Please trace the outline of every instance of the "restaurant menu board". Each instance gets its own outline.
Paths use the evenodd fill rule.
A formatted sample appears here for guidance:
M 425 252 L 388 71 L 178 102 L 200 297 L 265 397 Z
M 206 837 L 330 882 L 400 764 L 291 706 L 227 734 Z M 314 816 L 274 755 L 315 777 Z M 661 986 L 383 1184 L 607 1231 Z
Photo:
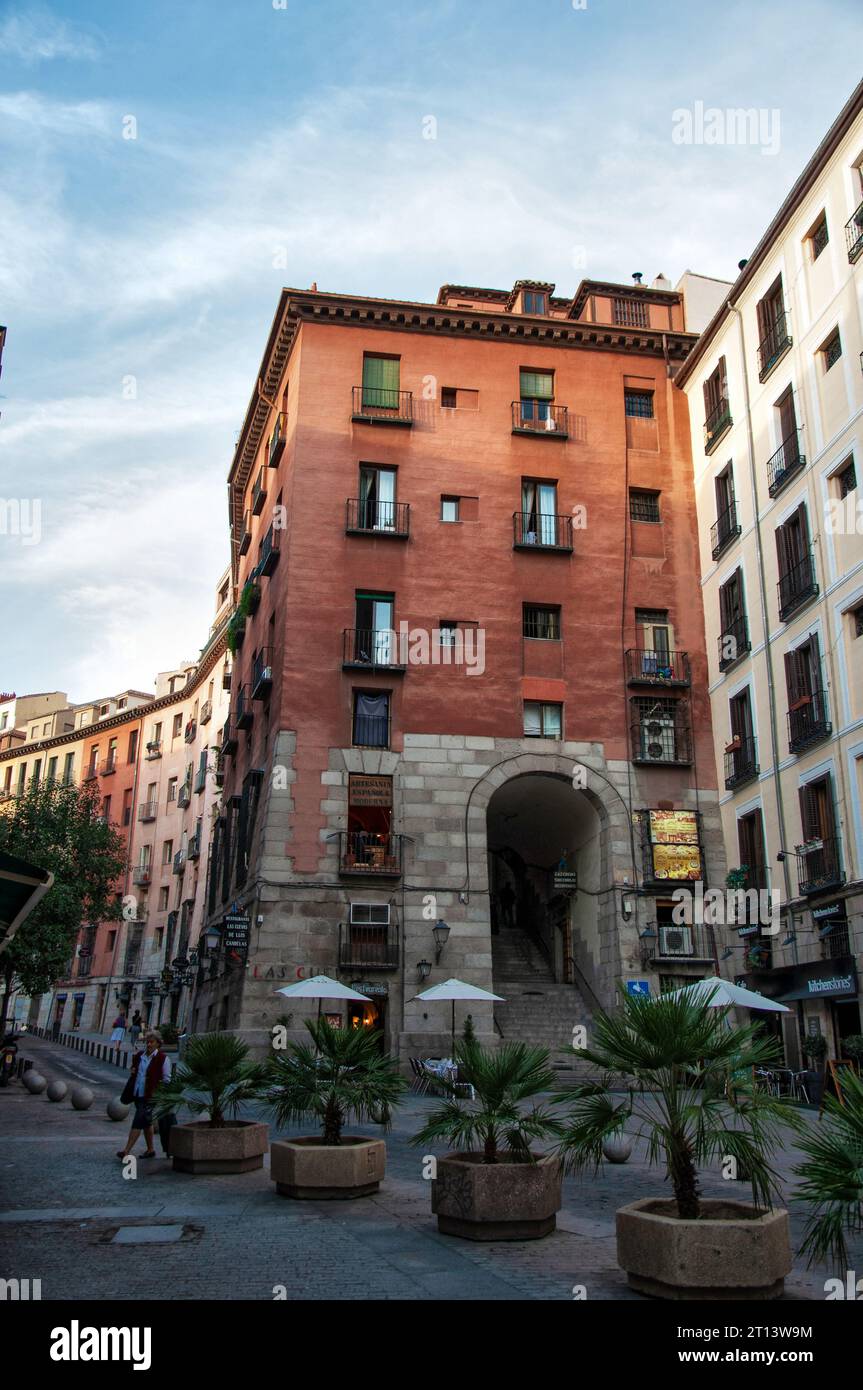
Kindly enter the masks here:
M 673 881 L 699 880 L 702 876 L 702 866 L 697 814 L 691 811 L 671 810 L 649 810 L 648 816 L 654 879 Z

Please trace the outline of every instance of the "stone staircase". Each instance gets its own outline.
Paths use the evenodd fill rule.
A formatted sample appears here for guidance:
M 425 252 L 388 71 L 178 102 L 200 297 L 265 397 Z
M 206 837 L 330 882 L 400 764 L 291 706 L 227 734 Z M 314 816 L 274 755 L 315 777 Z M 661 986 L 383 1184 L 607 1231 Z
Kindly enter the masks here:
M 494 1013 L 496 1030 L 502 1041 L 520 1041 L 549 1048 L 553 1067 L 570 1079 L 593 1079 L 596 1075 L 595 1067 L 575 1057 L 572 1047 L 573 1026 L 583 1025 L 590 1029 L 591 1012 L 578 988 L 572 985 L 555 982 L 549 965 L 528 934 L 516 928 L 507 928 L 493 936 L 493 990 L 507 1002 L 496 1005 Z

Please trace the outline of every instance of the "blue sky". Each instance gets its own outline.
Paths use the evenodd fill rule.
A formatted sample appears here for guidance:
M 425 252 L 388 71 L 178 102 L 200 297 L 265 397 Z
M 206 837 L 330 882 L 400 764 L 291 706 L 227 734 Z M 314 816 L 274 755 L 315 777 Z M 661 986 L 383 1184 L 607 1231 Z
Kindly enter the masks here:
M 853 0 L 759 0 L 759 4 L 631 0 L 496 0 L 352 0 L 152 0 L 139 5 L 109 3 L 0 4 L 0 322 L 9 328 L 0 389 L 0 499 L 38 499 L 42 511 L 38 544 L 0 530 L 0 601 L 4 615 L 0 690 L 64 689 L 77 701 L 129 686 L 150 689 L 155 673 L 196 654 L 208 635 L 217 578 L 227 561 L 226 473 L 282 284 L 429 300 L 444 281 L 509 286 L 518 277 L 552 279 L 565 294 L 584 276 L 627 280 L 633 270 L 677 278 L 687 267 L 727 279 L 752 248 L 787 190 L 859 79 L 863 13 Z M 674 110 L 706 106 L 779 109 L 782 141 L 775 156 L 749 146 L 680 146 L 671 141 Z

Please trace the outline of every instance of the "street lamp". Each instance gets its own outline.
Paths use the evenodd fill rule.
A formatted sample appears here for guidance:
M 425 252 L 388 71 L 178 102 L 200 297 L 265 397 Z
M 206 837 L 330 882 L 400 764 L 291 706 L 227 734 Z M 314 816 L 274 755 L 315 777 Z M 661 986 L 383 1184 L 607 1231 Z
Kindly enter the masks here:
M 418 977 L 421 982 L 427 979 L 430 974 L 432 968 L 431 963 L 424 959 L 417 963 L 417 967 Z
M 450 927 L 440 918 L 433 929 L 433 935 L 435 943 L 436 955 L 436 961 L 439 961 L 441 953 L 447 942 L 450 932 Z
M 209 954 L 215 953 L 219 948 L 221 941 L 221 929 L 217 926 L 209 926 L 204 934 L 204 943 Z

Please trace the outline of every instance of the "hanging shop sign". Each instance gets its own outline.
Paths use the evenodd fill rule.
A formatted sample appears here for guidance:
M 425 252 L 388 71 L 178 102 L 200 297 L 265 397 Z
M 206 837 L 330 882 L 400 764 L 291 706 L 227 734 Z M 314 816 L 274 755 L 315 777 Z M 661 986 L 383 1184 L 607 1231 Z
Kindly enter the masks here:
M 695 881 L 703 878 L 698 817 L 696 812 L 676 810 L 649 810 L 648 815 L 648 825 L 654 880 Z
M 388 996 L 389 991 L 387 982 L 374 982 L 352 981 L 351 986 L 353 989 L 370 997 L 384 997 Z
M 351 774 L 349 785 L 349 799 L 351 806 L 380 807 L 391 808 L 393 797 L 392 778 L 388 776 L 359 774 Z
M 251 919 L 248 913 L 233 909 L 223 917 L 223 935 L 222 944 L 229 959 L 245 961 L 249 948 Z

